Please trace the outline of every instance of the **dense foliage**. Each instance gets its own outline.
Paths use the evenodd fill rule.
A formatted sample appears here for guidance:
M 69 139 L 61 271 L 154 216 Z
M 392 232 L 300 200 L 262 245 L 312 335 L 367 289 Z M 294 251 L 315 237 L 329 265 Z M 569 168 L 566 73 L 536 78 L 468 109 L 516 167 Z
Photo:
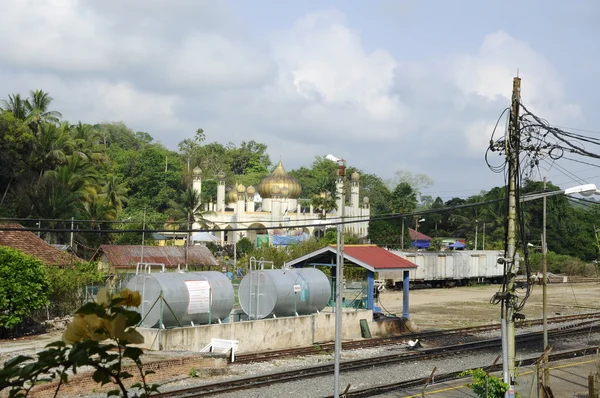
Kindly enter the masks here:
M 133 345 L 143 343 L 143 336 L 134 328 L 142 318 L 138 312 L 130 308 L 141 305 L 141 294 L 125 289 L 112 295 L 107 288 L 102 288 L 98 293 L 96 302 L 89 302 L 77 310 L 73 319 L 64 332 L 62 341 L 51 343 L 34 357 L 19 355 L 6 362 L 0 372 L 0 391 L 8 389 L 8 397 L 26 397 L 43 382 L 54 382 L 51 386 L 55 396 L 59 396 L 60 388 L 69 382 L 69 377 L 84 369 L 91 369 L 93 380 L 103 386 L 107 383 L 115 388 L 107 392 L 107 396 L 136 397 L 145 398 L 158 390 L 158 386 L 148 384 L 147 376 L 153 372 L 144 369 L 141 359 L 143 351 Z M 134 378 L 132 371 L 138 373 L 136 384 L 129 381 Z M 128 365 L 126 361 L 130 361 L 134 365 Z
M 92 286 L 104 282 L 104 275 L 98 271 L 98 265 L 94 262 L 76 264 L 67 267 L 45 266 L 48 284 L 49 305 L 43 316 L 58 317 L 63 317 L 72 314 L 77 308 L 85 303 L 92 295 L 92 291 L 86 290 Z
M 31 219 L 26 225 L 54 228 L 69 228 L 71 217 L 78 221 L 75 229 L 88 230 L 159 228 L 169 219 L 185 228 L 188 222 L 203 221 L 203 210 L 197 203 L 215 202 L 217 176 L 223 172 L 227 187 L 237 184 L 256 185 L 273 167 L 266 144 L 250 140 L 239 144 L 210 142 L 206 131 L 198 129 L 180 143 L 176 152 L 155 141 L 150 133 L 132 130 L 121 122 L 92 124 L 64 122 L 60 113 L 52 109 L 52 96 L 36 89 L 27 98 L 13 93 L 0 105 L 0 217 Z M 360 173 L 360 201 L 368 196 L 371 215 L 376 218 L 370 222 L 369 236 L 356 238 L 390 248 L 408 247 L 410 240 L 406 228 L 415 228 L 433 238 L 438 246 L 442 238 L 458 238 L 466 240 L 468 248 L 498 249 L 504 248 L 505 188 L 498 187 L 467 198 L 455 198 L 445 201 L 439 197 L 421 196 L 421 190 L 433 183 L 428 176 L 398 170 L 390 181 L 354 168 L 349 164 L 347 177 L 356 171 Z M 547 224 L 549 250 L 559 255 L 568 255 L 588 262 L 598 257 L 596 225 L 600 225 L 600 211 L 594 203 L 574 205 L 564 195 L 548 197 Z M 318 155 L 311 164 L 289 171 L 303 186 L 301 202 L 304 206 L 312 205 L 323 218 L 336 208 L 336 163 Z M 135 233 L 75 232 L 74 243 L 79 256 L 89 258 L 102 243 L 132 244 L 152 244 L 152 237 Z M 524 230 L 519 243 L 539 247 L 542 223 L 542 200 L 523 203 Z M 201 198 L 195 198 L 189 191 L 193 168 L 197 166 L 202 169 L 203 186 Z M 67 233 L 53 232 L 42 234 L 50 242 L 65 243 L 71 240 Z M 543 191 L 542 182 L 524 181 L 521 194 Z M 558 190 L 556 186 L 549 184 L 548 190 Z M 348 182 L 346 198 L 350 198 Z M 245 246 L 241 252 L 249 252 Z
M 0 328 L 13 328 L 29 317 L 36 310 L 45 307 L 48 303 L 48 284 L 44 265 L 41 261 L 18 250 L 0 246 Z
M 460 376 L 472 376 L 473 381 L 467 385 L 469 386 L 478 397 L 485 398 L 500 398 L 504 397 L 509 388 L 508 384 L 504 383 L 502 379 L 486 372 L 482 369 L 473 369 L 468 371 L 463 372 Z M 518 397 L 520 396 L 517 392 L 514 397 Z

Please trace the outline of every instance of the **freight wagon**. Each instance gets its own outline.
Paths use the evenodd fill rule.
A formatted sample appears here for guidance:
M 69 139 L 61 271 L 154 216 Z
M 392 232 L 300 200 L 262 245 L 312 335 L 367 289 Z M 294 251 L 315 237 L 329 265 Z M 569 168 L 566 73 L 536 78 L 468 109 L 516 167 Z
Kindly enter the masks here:
M 391 252 L 417 265 L 416 269 L 410 271 L 410 283 L 416 285 L 421 284 L 436 287 L 448 287 L 458 285 L 465 285 L 469 283 L 501 283 L 504 272 L 504 265 L 497 261 L 503 257 L 503 251 L 493 250 L 468 250 L 432 252 L 426 251 L 420 252 L 396 251 L 392 250 Z M 378 274 L 378 279 L 389 287 L 402 287 L 402 272 L 383 271 Z

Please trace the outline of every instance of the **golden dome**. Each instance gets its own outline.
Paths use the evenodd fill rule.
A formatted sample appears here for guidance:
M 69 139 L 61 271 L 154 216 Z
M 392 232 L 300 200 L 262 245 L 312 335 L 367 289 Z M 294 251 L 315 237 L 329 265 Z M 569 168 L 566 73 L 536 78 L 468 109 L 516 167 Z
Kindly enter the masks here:
M 359 173 L 355 171 L 351 175 L 351 180 L 354 181 L 359 181 L 360 177 Z
M 256 192 L 256 188 L 252 186 L 248 186 L 246 190 L 246 193 L 249 195 L 254 196 Z
M 228 191 L 228 192 L 226 196 L 226 203 L 233 203 L 237 202 L 238 195 L 237 194 L 236 189 L 232 188 Z
M 288 175 L 283 166 L 282 162 L 280 161 L 272 173 L 261 180 L 257 187 L 258 192 L 262 198 L 271 198 L 274 196 L 281 194 L 287 190 L 287 196 L 290 198 L 295 199 L 299 197 L 302 191 L 302 187 L 296 179 Z
M 237 187 L 237 191 L 238 195 L 241 194 L 245 193 L 246 189 L 246 188 L 243 184 L 239 184 Z

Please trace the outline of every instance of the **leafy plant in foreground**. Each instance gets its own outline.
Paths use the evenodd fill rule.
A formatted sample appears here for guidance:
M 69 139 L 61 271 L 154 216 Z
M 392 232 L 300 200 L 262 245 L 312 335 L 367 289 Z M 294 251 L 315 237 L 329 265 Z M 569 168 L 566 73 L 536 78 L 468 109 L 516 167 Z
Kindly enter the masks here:
M 461 373 L 460 377 L 469 376 L 473 377 L 473 382 L 468 384 L 467 384 L 479 398 L 503 398 L 509 386 L 503 380 L 484 371 L 484 370 L 480 368 L 478 369 L 472 369 Z M 515 397 L 520 398 L 517 393 Z
M 73 321 L 68 325 L 63 335 L 63 339 L 49 344 L 44 351 L 37 354 L 36 358 L 20 355 L 6 362 L 0 372 L 0 391 L 9 388 L 9 397 L 27 397 L 34 387 L 42 383 L 57 381 L 54 396 L 58 396 L 59 389 L 68 382 L 68 372 L 75 374 L 80 367 L 90 367 L 94 369 L 92 379 L 102 385 L 113 383 L 118 387 L 108 392 L 108 396 L 135 397 L 144 398 L 157 391 L 158 385 L 148 385 L 145 377 L 153 372 L 144 370 L 141 361 L 142 350 L 131 345 L 143 343 L 143 336 L 135 330 L 135 325 L 142 319 L 138 312 L 127 308 L 140 306 L 141 300 L 140 294 L 126 289 L 111 296 L 107 288 L 102 288 L 98 293 L 98 302 L 89 302 L 76 311 Z M 124 381 L 134 376 L 124 369 L 125 359 L 133 362 L 139 373 L 140 382 L 133 384 L 129 390 Z

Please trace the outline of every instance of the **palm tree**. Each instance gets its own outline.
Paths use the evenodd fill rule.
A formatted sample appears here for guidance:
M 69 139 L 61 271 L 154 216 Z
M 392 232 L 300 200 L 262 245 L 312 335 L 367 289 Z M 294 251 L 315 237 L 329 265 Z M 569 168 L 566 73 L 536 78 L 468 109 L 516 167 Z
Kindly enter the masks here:
M 98 176 L 94 167 L 86 160 L 76 155 L 70 155 L 66 157 L 64 164 L 59 165 L 53 170 L 47 170 L 44 174 L 45 177 L 51 178 L 62 184 L 68 186 L 72 192 L 85 199 L 85 190 L 89 187 L 95 188 Z
M 93 128 L 93 126 L 79 122 L 77 125 L 73 126 L 68 130 L 71 137 L 73 147 L 73 151 L 86 158 L 92 162 L 98 164 L 104 163 L 107 160 L 105 152 L 106 146 L 102 142 L 102 136 L 99 130 Z
M 25 107 L 28 112 L 28 117 L 35 127 L 39 128 L 42 123 L 47 123 L 58 124 L 59 120 L 62 116 L 60 112 L 48 110 L 49 106 L 53 99 L 48 93 L 38 89 L 34 91 L 30 91 L 30 97 L 25 102 Z
M 191 228 L 195 223 L 199 224 L 201 228 L 208 228 L 209 222 L 204 217 L 205 212 L 200 211 L 201 197 L 200 193 L 191 186 L 189 186 L 181 195 L 178 201 L 172 201 L 170 204 L 170 209 L 168 212 L 172 219 L 180 225 L 185 223 L 187 231 L 187 234 L 185 250 L 185 261 L 187 267 L 188 259 L 188 252 L 189 242 L 191 238 Z
M 35 150 L 38 158 L 40 175 L 42 175 L 44 171 L 53 169 L 58 165 L 64 163 L 67 155 L 70 151 L 70 138 L 68 134 L 66 134 L 63 128 L 57 128 L 57 126 L 49 123 L 42 123 L 40 128 L 37 132 L 35 139 Z
M 122 210 L 124 204 L 128 203 L 127 193 L 128 189 L 120 183 L 117 177 L 113 175 L 108 175 L 106 182 L 102 188 L 101 192 L 101 196 L 106 199 L 109 205 L 114 209 L 117 214 Z
M 29 112 L 27 106 L 26 107 L 27 100 L 22 99 L 21 94 L 14 94 L 8 96 L 8 100 L 2 100 L 1 103 L 0 109 L 5 112 L 10 112 L 17 118 L 24 121 L 29 122 L 28 118 Z

